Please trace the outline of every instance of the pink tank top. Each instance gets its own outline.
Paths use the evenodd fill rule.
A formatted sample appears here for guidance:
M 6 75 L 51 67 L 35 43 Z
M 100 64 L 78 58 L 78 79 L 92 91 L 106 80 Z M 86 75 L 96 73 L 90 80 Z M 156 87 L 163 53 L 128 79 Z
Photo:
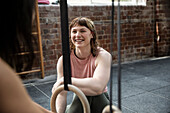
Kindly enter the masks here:
M 70 57 L 71 61 L 71 65 L 72 77 L 79 78 L 92 78 L 95 70 L 96 68 L 95 63 L 96 57 L 93 57 L 92 53 L 88 58 L 84 59 L 80 59 L 77 57 L 76 56 L 74 53 L 74 51 L 72 51 Z M 105 92 L 107 92 L 107 86 L 104 91 Z

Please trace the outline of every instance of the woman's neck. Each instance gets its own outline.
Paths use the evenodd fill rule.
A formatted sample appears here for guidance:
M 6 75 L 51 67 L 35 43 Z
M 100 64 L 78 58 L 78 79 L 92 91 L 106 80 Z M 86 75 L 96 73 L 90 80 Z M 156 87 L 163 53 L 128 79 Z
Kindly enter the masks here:
M 75 51 L 76 56 L 81 59 L 84 59 L 90 56 L 91 54 L 91 47 L 87 47 L 85 48 L 76 48 Z

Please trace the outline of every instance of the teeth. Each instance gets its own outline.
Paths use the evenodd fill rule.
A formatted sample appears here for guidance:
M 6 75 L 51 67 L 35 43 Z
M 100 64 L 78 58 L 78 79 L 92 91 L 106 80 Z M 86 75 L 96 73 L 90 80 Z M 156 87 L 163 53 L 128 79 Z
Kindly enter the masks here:
M 76 42 L 81 42 L 83 40 L 76 40 Z
M 82 39 L 75 39 L 76 42 L 81 42 L 85 40 Z

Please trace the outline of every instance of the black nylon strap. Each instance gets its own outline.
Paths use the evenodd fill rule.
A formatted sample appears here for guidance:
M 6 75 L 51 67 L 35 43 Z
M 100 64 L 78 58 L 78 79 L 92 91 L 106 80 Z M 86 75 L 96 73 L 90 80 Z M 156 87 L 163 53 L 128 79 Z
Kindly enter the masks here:
M 64 82 L 64 88 L 65 90 L 69 90 L 68 88 L 68 84 L 71 84 L 71 70 L 70 57 L 70 53 L 69 38 L 68 22 L 68 11 L 67 4 L 67 0 L 60 0 L 60 7 L 61 23 L 61 30 L 62 42 L 62 46 L 63 62 L 63 66 Z

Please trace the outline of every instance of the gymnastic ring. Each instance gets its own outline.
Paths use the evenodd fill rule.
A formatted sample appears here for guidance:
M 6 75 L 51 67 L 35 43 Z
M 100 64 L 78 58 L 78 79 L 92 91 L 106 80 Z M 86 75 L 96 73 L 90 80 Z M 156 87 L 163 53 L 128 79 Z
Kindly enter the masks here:
M 70 92 L 71 91 L 75 93 L 79 98 L 83 106 L 84 113 L 90 113 L 90 107 L 87 99 L 83 92 L 75 86 L 73 85 L 68 84 L 68 88 Z M 52 112 L 53 112 L 57 113 L 56 108 L 56 101 L 55 103 L 58 94 L 62 91 L 64 90 L 64 85 L 60 85 L 52 95 L 51 98 L 51 108 Z
M 110 113 L 110 105 L 108 105 L 103 109 L 102 113 Z M 117 107 L 112 105 L 113 113 L 122 113 Z

